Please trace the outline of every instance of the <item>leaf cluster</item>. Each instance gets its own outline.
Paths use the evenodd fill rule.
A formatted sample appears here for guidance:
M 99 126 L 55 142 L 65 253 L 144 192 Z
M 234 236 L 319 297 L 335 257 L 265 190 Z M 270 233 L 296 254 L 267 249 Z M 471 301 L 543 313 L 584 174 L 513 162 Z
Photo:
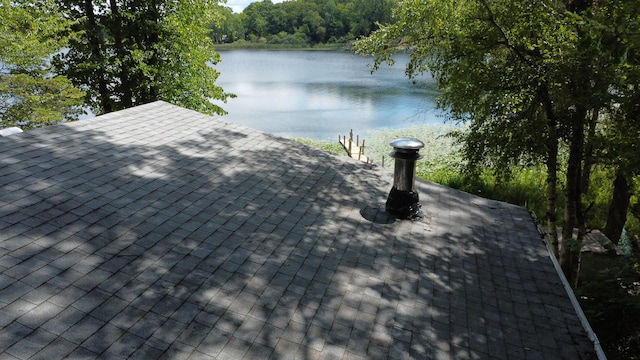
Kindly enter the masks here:
M 593 279 L 578 289 L 576 293 L 592 325 L 605 349 L 609 353 L 627 359 L 638 359 L 638 350 L 640 350 L 640 313 L 640 258 L 625 260 L 598 272 Z M 627 335 L 620 338 L 620 334 Z
M 60 15 L 56 3 L 52 1 L 34 2 L 1 0 L 0 5 L 0 85 L 0 127 L 19 126 L 26 129 L 53 124 L 62 121 L 75 119 L 80 114 L 83 92 L 73 86 L 67 78 L 56 74 L 50 65 L 50 59 L 53 54 L 62 50 L 68 39 L 64 34 L 72 23 Z

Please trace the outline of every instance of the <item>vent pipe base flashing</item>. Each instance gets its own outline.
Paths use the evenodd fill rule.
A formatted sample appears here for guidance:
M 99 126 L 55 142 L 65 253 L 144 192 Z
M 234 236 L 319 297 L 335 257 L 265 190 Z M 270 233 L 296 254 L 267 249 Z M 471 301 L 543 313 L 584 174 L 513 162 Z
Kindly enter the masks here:
M 419 200 L 419 194 L 414 191 L 408 191 L 398 190 L 394 185 L 390 192 L 386 204 L 386 211 L 390 214 L 401 219 L 416 220 L 420 220 L 424 217 Z

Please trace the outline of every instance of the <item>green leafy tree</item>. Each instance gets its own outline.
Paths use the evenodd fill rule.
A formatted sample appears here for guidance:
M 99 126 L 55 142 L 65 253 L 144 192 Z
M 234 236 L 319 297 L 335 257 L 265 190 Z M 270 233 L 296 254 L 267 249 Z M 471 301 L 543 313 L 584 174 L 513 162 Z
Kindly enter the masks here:
M 591 13 L 587 36 L 598 47 L 599 56 L 606 65 L 600 68 L 609 70 L 610 77 L 611 101 L 612 105 L 605 114 L 601 133 L 604 164 L 614 169 L 613 189 L 604 230 L 605 235 L 615 243 L 619 240 L 626 221 L 631 197 L 633 193 L 633 178 L 640 174 L 640 152 L 638 140 L 640 136 L 640 83 L 640 3 L 632 0 L 604 1 Z
M 218 19 L 208 25 L 211 30 L 211 36 L 215 43 L 230 43 L 240 38 L 244 39 L 244 28 L 242 24 L 242 20 L 243 14 L 237 14 L 233 13 L 231 8 L 217 4 L 218 14 L 220 15 L 220 19 Z
M 56 74 L 51 68 L 49 60 L 52 55 L 60 51 L 65 46 L 67 39 L 62 35 L 71 24 L 62 17 L 54 1 L 33 2 L 0 0 L 0 69 L 0 127 L 17 126 L 27 129 L 48 125 L 67 120 L 73 120 L 82 112 L 81 108 L 83 92 L 73 86 L 67 78 Z
M 331 0 L 323 1 L 317 0 L 320 8 L 319 12 L 323 20 L 323 26 L 326 30 L 326 42 L 335 42 L 345 38 L 349 38 L 349 30 L 347 18 L 348 9 L 345 3 L 343 3 Z
M 207 26 L 220 20 L 218 1 L 206 0 L 183 1 L 177 0 L 157 0 L 151 1 L 129 0 L 111 0 L 107 3 L 88 0 L 65 0 L 60 3 L 77 23 L 73 29 L 79 36 L 70 42 L 70 51 L 56 56 L 55 63 L 60 72 L 64 73 L 78 86 L 87 91 L 87 101 L 94 112 L 100 114 L 157 100 L 163 100 L 206 113 L 225 113 L 223 109 L 212 103 L 211 99 L 226 100 L 230 95 L 214 83 L 219 74 L 212 66 L 221 59 L 214 49 Z
M 472 166 L 493 168 L 504 173 L 516 165 L 546 161 L 548 174 L 548 214 L 550 233 L 555 235 L 556 223 L 556 189 L 558 166 L 559 117 L 556 99 L 565 84 L 563 59 L 575 52 L 573 41 L 575 34 L 562 16 L 563 3 L 556 1 L 546 3 L 499 1 L 426 1 L 421 3 L 402 1 L 395 14 L 395 23 L 383 27 L 355 45 L 360 53 L 376 55 L 376 66 L 385 61 L 393 62 L 392 55 L 399 49 L 410 48 L 410 60 L 406 70 L 411 78 L 429 70 L 435 77 L 442 92 L 438 105 L 448 110 L 453 121 L 469 122 L 469 131 L 463 134 L 465 156 Z
M 369 34 L 378 28 L 378 24 L 388 24 L 391 20 L 392 10 L 398 1 L 396 0 L 355 0 L 350 3 L 351 11 L 351 26 L 350 33 L 356 38 L 364 35 L 365 36 Z
M 271 13 L 275 6 L 270 0 L 266 0 L 261 2 L 255 2 L 248 5 L 243 12 L 244 16 L 243 20 L 245 31 L 248 35 L 252 35 L 256 37 L 265 37 L 270 34 L 269 23 L 271 19 Z M 280 30 L 275 33 L 281 32 Z
M 568 278 L 575 282 L 579 248 L 570 246 L 558 247 L 557 224 L 558 173 L 564 174 L 563 239 L 572 239 L 574 227 L 581 230 L 573 243 L 579 245 L 585 230 L 586 212 L 582 204 L 591 167 L 595 161 L 593 143 L 601 114 L 609 112 L 614 106 L 612 99 L 612 85 L 622 78 L 599 46 L 608 46 L 597 42 L 588 32 L 601 25 L 593 12 L 599 8 L 589 1 L 539 1 L 516 2 L 505 0 L 427 0 L 421 2 L 401 1 L 395 13 L 395 23 L 383 26 L 369 37 L 358 42 L 356 46 L 362 54 L 376 54 L 376 66 L 385 61 L 392 61 L 392 55 L 399 49 L 409 49 L 410 59 L 406 72 L 410 77 L 429 71 L 434 75 L 442 92 L 439 105 L 448 111 L 453 120 L 469 123 L 469 131 L 459 134 L 464 142 L 466 159 L 477 168 L 488 167 L 507 177 L 511 168 L 544 162 L 547 168 L 547 218 L 552 245 Z M 627 78 L 619 89 L 634 89 L 635 83 Z M 560 149 L 565 149 L 566 155 L 561 162 Z

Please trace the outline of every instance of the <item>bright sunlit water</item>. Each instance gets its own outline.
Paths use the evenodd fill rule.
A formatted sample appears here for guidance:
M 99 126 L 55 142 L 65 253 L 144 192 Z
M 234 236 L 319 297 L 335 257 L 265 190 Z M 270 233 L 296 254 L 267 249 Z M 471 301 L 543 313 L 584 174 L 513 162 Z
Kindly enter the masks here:
M 224 60 L 215 66 L 221 74 L 216 83 L 237 96 L 225 104 L 218 102 L 229 114 L 222 118 L 227 120 L 280 136 L 303 137 L 318 139 L 337 139 L 338 135 L 347 135 L 352 128 L 355 134 L 365 135 L 369 131 L 384 128 L 397 128 L 428 123 L 443 122 L 442 111 L 435 109 L 434 99 L 437 94 L 434 80 L 426 76 L 414 83 L 405 77 L 404 69 L 408 59 L 406 55 L 396 57 L 396 65 L 392 67 L 385 66 L 373 74 L 369 71 L 373 59 L 346 52 L 320 51 L 275 51 L 233 50 L 219 52 Z

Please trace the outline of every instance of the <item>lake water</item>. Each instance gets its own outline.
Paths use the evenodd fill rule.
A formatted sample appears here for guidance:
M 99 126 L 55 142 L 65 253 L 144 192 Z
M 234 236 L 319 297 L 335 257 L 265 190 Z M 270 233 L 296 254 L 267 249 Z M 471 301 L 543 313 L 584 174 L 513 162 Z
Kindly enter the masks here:
M 346 52 L 320 51 L 281 51 L 232 50 L 219 52 L 224 60 L 215 66 L 221 74 L 216 83 L 237 96 L 226 103 L 215 102 L 229 112 L 223 119 L 281 136 L 300 137 L 337 140 L 338 135 L 347 135 L 352 128 L 355 134 L 365 135 L 369 131 L 384 128 L 398 128 L 427 123 L 443 122 L 442 111 L 435 109 L 434 97 L 438 95 L 433 78 L 425 76 L 414 83 L 405 77 L 404 68 L 408 60 L 406 54 L 396 57 L 396 65 L 392 67 L 385 66 L 371 75 L 370 66 L 372 59 Z

